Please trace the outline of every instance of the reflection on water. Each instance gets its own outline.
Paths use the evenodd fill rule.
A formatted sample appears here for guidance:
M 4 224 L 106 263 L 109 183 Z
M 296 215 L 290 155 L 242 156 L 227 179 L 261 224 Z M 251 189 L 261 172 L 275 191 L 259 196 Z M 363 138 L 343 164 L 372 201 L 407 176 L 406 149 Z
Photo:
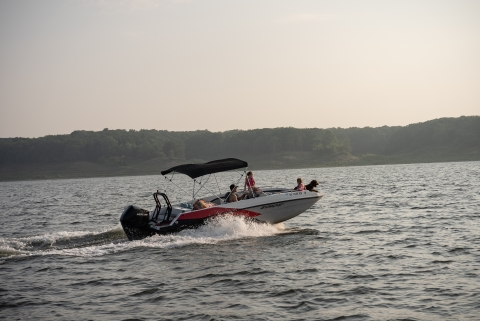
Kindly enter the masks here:
M 110 320 L 114 317 L 122 320 L 181 319 L 310 320 L 348 319 L 355 320 L 401 320 L 476 319 L 480 312 L 479 298 L 480 278 L 480 162 L 423 164 L 266 171 L 255 171 L 257 185 L 295 187 L 297 177 L 319 180 L 324 197 L 312 208 L 298 217 L 279 226 L 249 223 L 237 217 L 228 217 L 213 221 L 200 229 L 128 242 L 117 220 L 125 205 L 134 204 L 144 208 L 153 208 L 152 193 L 158 189 L 167 190 L 174 202 L 188 199 L 165 185 L 163 178 L 152 176 L 10 182 L 0 182 L 1 229 L 0 234 L 0 304 L 2 315 L 9 319 L 81 319 Z M 233 182 L 237 174 L 219 178 L 221 192 Z M 217 189 L 214 180 L 209 190 Z M 180 176 L 179 184 L 188 185 Z

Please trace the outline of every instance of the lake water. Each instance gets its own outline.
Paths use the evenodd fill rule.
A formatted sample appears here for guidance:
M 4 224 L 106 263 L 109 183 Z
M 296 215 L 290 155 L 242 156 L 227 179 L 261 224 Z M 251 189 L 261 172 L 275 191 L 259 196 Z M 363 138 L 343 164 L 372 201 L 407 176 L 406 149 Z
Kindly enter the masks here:
M 149 176 L 10 182 L 0 182 L 0 319 L 15 320 L 339 320 L 480 320 L 480 162 L 463 162 L 291 170 L 255 171 L 257 185 L 294 187 L 298 176 L 305 180 L 318 179 L 324 197 L 308 211 L 291 220 L 276 226 L 247 223 L 237 218 L 226 218 L 194 230 L 184 231 L 176 235 L 151 237 L 141 241 L 128 242 L 118 221 L 124 205 L 133 204 L 152 209 L 154 190 L 167 188 L 162 176 Z M 174 201 L 182 197 L 167 189 Z M 233 176 L 222 181 L 226 190 Z M 180 186 L 189 187 L 182 180 Z

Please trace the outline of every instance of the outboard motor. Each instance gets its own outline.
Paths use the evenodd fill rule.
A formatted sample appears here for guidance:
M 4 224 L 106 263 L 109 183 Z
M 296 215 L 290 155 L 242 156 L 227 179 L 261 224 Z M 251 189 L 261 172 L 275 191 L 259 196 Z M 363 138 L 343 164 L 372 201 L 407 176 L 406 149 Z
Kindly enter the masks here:
M 127 236 L 130 241 L 135 240 L 139 240 L 154 234 L 148 227 L 149 219 L 149 211 L 140 208 L 132 205 L 128 205 L 125 209 L 120 218 L 121 224 Z
M 172 211 L 172 206 L 166 194 L 158 191 L 153 194 L 156 204 L 156 208 L 152 214 L 152 218 L 149 217 L 150 212 L 148 211 L 132 205 L 127 206 L 121 216 L 120 219 L 121 224 L 129 240 L 139 240 L 155 234 L 155 231 L 150 228 L 149 225 L 150 221 L 159 222 L 159 215 L 162 208 L 162 205 L 158 196 L 162 196 L 166 204 L 166 209 L 163 214 L 165 215 L 161 219 L 161 223 L 165 222 L 169 222 Z

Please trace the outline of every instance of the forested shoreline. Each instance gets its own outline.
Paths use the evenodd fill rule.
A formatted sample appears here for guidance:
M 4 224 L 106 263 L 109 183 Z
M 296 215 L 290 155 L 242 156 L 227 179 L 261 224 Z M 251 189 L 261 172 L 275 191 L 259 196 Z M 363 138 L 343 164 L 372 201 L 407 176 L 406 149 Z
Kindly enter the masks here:
M 244 130 L 234 130 L 222 132 L 199 131 L 181 132 L 158 130 L 131 130 L 75 131 L 68 135 L 53 135 L 37 138 L 0 138 L 0 180 L 61 177 L 78 177 L 62 172 L 62 168 L 84 168 L 80 177 L 102 176 L 102 167 L 106 176 L 118 174 L 129 175 L 129 167 L 133 174 L 157 173 L 155 167 L 187 162 L 199 162 L 228 157 L 235 157 L 247 160 L 251 160 L 261 168 L 281 168 L 347 165 L 359 165 L 423 161 L 480 160 L 480 116 L 464 116 L 457 118 L 443 118 L 406 126 L 320 129 L 316 128 L 283 128 Z M 45 169 L 52 168 L 39 177 L 32 174 L 21 173 L 35 167 Z M 92 172 L 87 169 L 92 166 L 97 168 Z M 55 169 L 61 174 L 55 176 Z

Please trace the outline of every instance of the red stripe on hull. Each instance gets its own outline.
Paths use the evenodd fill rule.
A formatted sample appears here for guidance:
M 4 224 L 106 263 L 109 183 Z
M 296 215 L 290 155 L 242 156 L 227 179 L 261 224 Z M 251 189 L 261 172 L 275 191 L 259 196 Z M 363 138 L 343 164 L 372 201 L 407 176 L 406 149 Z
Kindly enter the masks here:
M 212 216 L 226 214 L 242 216 L 249 217 L 253 217 L 261 215 L 256 212 L 250 211 L 245 209 L 241 209 L 225 208 L 216 206 L 212 207 L 187 213 L 182 214 L 178 219 L 178 221 L 184 220 L 201 219 L 205 219 Z

